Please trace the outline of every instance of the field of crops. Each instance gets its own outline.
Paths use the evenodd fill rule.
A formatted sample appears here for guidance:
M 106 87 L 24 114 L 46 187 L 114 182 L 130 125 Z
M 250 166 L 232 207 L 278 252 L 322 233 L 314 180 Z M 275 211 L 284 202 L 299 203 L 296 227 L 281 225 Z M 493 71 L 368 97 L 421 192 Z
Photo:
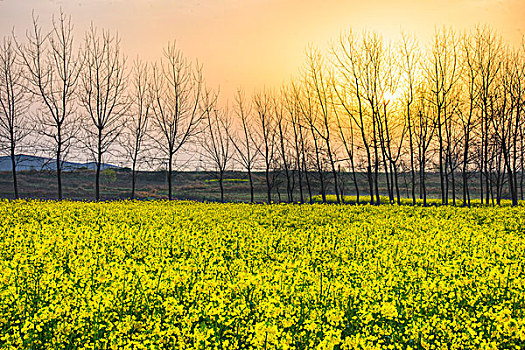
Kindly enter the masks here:
M 473 208 L 380 206 L 206 204 L 186 202 L 114 202 L 110 203 L 3 201 L 0 205 L 0 348 L 62 349 L 127 348 L 143 349 L 170 348 L 223 349 L 516 349 L 525 345 L 525 208 Z

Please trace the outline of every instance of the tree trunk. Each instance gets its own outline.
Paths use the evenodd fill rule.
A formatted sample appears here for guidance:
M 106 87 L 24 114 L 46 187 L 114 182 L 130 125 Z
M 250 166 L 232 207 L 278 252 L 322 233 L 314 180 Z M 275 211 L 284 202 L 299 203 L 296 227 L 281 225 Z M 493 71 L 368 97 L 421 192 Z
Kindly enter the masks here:
M 509 187 L 509 191 L 511 196 L 512 206 L 517 206 L 518 204 L 518 200 L 515 185 L 515 181 L 513 175 L 512 167 L 511 167 L 509 150 L 507 148 L 506 143 L 504 140 L 502 143 L 502 147 L 504 159 L 505 160 L 504 162 L 507 168 Z
M 444 166 L 444 172 L 445 182 L 444 180 L 445 186 L 445 193 L 444 191 L 445 197 L 445 205 L 449 205 L 449 194 L 450 190 L 449 189 L 450 185 L 449 174 L 449 167 L 448 169 L 449 163 L 449 157 L 448 150 L 447 150 L 445 155 Z M 447 143 L 449 142 L 447 139 Z
M 439 168 L 440 182 L 441 196 L 442 204 L 445 204 L 445 184 L 444 179 L 443 158 L 443 140 L 442 133 L 441 114 L 441 110 L 438 103 L 438 115 L 437 119 L 438 127 L 439 152 Z
M 316 155 L 316 160 L 319 177 L 321 189 L 322 202 L 326 204 L 326 196 L 324 180 L 323 171 L 320 159 L 319 152 L 319 147 L 317 141 L 316 137 L 315 139 L 314 131 L 312 129 L 312 134 L 313 136 Z
M 19 199 L 19 195 L 17 178 L 16 165 L 16 160 L 15 149 L 13 145 L 11 147 L 11 155 L 12 175 L 13 179 L 14 193 L 15 199 Z
M 221 198 L 221 203 L 224 203 L 224 194 L 223 177 L 223 171 L 220 171 L 219 176 L 219 182 Z
M 397 204 L 400 205 L 401 205 L 401 201 L 399 185 L 398 172 L 397 167 L 394 162 L 393 166 L 394 172 L 394 173 L 395 191 L 396 189 Z
M 135 190 L 136 176 L 136 172 L 133 168 L 132 173 L 132 185 L 131 196 L 131 200 L 134 200 L 135 198 Z
M 468 186 L 467 168 L 468 162 L 469 140 L 469 128 L 467 125 L 467 132 L 466 132 L 464 149 L 463 158 L 462 179 L 463 185 L 462 183 L 463 191 L 463 202 L 462 206 L 468 206 L 470 209 L 470 201 L 467 199 L 469 198 L 468 191 L 469 191 Z M 469 118 L 469 122 L 470 124 L 470 120 Z
M 489 205 L 490 196 L 490 192 L 492 191 L 490 178 L 491 174 L 489 170 L 488 169 L 488 122 L 489 121 L 485 120 L 485 130 L 484 134 L 485 140 L 484 144 L 483 157 L 484 160 L 482 164 L 484 168 L 483 172 L 485 177 L 485 189 L 486 205 Z
M 479 173 L 480 191 L 480 199 L 482 206 L 484 202 L 484 196 L 483 177 L 483 173 L 484 175 L 483 168 L 483 151 L 481 152 L 480 161 Z
M 169 155 L 168 170 L 168 179 L 167 177 L 168 183 L 168 200 L 172 201 L 172 162 L 173 154 L 171 151 Z
M 392 203 L 393 201 L 393 195 L 391 183 L 390 178 L 390 174 L 388 168 L 386 157 L 384 149 L 382 149 L 383 164 L 385 175 L 387 189 L 389 198 L 389 202 Z
M 520 136 L 521 134 L 520 141 L 520 163 L 521 167 L 520 180 L 520 199 L 523 200 L 523 179 L 525 174 L 524 163 L 525 158 L 524 155 L 525 151 L 523 147 L 523 126 L 521 126 L 520 129 Z
M 367 166 L 367 175 L 369 186 L 370 200 L 370 204 L 374 205 L 375 202 L 374 197 L 374 191 L 373 178 L 372 173 L 371 160 L 369 160 L 369 162 Z
M 375 204 L 377 205 L 381 205 L 379 190 L 378 177 L 379 179 L 379 158 L 376 131 L 376 118 L 377 117 L 373 116 L 373 133 L 374 141 L 373 139 L 375 157 L 374 164 L 374 175 L 375 191 L 376 199 Z
M 136 178 L 136 162 L 134 159 L 132 166 L 132 183 L 131 196 L 131 200 L 134 200 L 135 196 Z
M 100 197 L 100 175 L 101 171 L 102 155 L 102 131 L 99 127 L 98 132 L 98 138 L 97 159 L 96 178 L 95 195 L 96 201 L 99 201 Z
M 356 192 L 356 202 L 359 206 L 360 202 L 360 195 L 358 183 L 354 164 L 353 157 L 349 160 L 351 160 L 351 169 L 352 167 L 353 180 Z
M 95 189 L 95 197 L 96 201 L 99 201 L 100 197 L 100 178 L 101 168 L 101 164 L 99 160 L 97 160 L 96 174 L 96 178 L 95 180 L 96 184 Z M 100 158 L 100 155 L 97 157 Z
M 414 207 L 416 204 L 416 196 L 415 194 L 416 178 L 414 166 L 414 154 L 413 139 L 411 123 L 410 111 L 410 107 L 407 107 L 408 130 L 409 136 L 409 146 L 410 156 L 411 178 L 412 182 L 411 187 L 411 193 Z
M 421 189 L 421 193 L 423 200 L 423 206 L 426 207 L 427 205 L 427 196 L 425 178 L 425 174 L 426 160 L 424 156 L 423 157 L 420 167 L 420 179 Z
M 281 120 L 278 124 L 280 140 L 280 144 L 283 163 L 285 170 L 285 172 L 287 183 L 286 187 L 287 191 L 288 202 L 293 202 L 293 199 L 292 180 L 290 176 L 289 166 L 286 155 L 286 151 L 284 143 L 284 137 L 281 123 L 282 121 Z
M 396 203 L 397 194 L 396 193 L 396 186 L 394 170 L 394 162 L 390 161 L 389 162 L 388 164 L 389 168 L 389 172 L 391 191 L 392 195 L 390 201 L 391 204 Z
M 254 188 L 252 175 L 251 171 L 251 167 L 248 167 L 247 171 L 248 171 L 249 184 L 250 188 L 250 202 L 253 203 L 254 203 Z
M 307 186 L 307 188 L 309 196 L 309 203 L 313 205 L 313 201 L 312 190 L 309 175 L 308 169 L 306 165 L 305 157 L 303 155 L 303 161 L 305 178 Z
M 450 167 L 450 171 L 452 188 L 452 203 L 454 207 L 456 204 L 456 190 L 455 177 L 454 170 L 452 162 L 452 158 L 451 158 L 449 163 Z
M 523 180 L 525 173 L 524 169 L 523 169 L 525 157 L 524 156 L 525 151 L 523 147 L 523 139 L 524 135 L 523 130 L 523 125 L 520 125 L 520 165 L 521 169 L 520 178 L 520 199 L 523 200 Z
M 375 203 L 376 205 L 380 205 L 381 203 L 380 197 L 378 180 L 379 178 L 379 172 L 378 170 L 379 166 L 379 162 L 378 159 L 375 163 L 374 177 L 375 185 L 375 190 L 376 198 Z
M 361 127 L 361 134 L 366 152 L 367 156 L 367 177 L 369 185 L 370 203 L 370 204 L 374 205 L 374 192 L 373 185 L 372 168 L 372 164 L 370 148 L 369 144 L 364 140 L 366 140 L 364 128 L 365 127 Z M 363 123 L 363 121 L 361 111 L 361 106 L 359 103 L 361 119 L 361 123 Z
M 336 196 L 336 200 L 339 205 L 340 202 L 339 192 L 338 183 L 338 179 L 337 172 L 335 168 L 335 164 L 331 150 L 329 143 L 327 142 L 328 153 L 333 175 L 334 181 L 334 187 Z
M 304 202 L 303 184 L 302 181 L 302 173 L 300 164 L 300 160 L 298 157 L 298 163 L 299 165 L 297 166 L 298 176 L 299 185 L 300 199 L 300 203 L 303 204 Z
M 267 203 L 270 204 L 271 204 L 271 185 L 269 171 L 268 167 L 267 167 L 265 172 L 267 192 Z
M 58 196 L 58 200 L 62 200 L 63 196 L 62 191 L 62 174 L 61 159 L 62 153 L 61 155 L 62 139 L 61 128 L 60 123 L 57 128 L 57 142 L 56 161 L 57 183 Z
M 438 137 L 440 138 L 439 153 L 439 170 L 440 180 L 441 200 L 443 205 L 444 205 L 446 201 L 445 196 L 446 191 L 445 186 L 445 181 L 443 165 L 443 155 L 442 144 L 441 135 Z

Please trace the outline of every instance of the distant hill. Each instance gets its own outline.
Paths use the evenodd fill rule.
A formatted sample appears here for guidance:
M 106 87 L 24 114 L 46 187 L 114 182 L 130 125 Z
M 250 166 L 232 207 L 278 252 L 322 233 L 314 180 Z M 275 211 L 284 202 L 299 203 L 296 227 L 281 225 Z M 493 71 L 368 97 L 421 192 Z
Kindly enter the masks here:
M 56 160 L 52 158 L 34 156 L 21 154 L 16 156 L 16 164 L 17 170 L 22 171 L 35 170 L 39 171 L 44 170 L 56 170 Z M 63 171 L 71 171 L 81 169 L 85 169 L 96 170 L 96 162 L 79 163 L 75 162 L 63 162 Z M 11 171 L 12 169 L 10 156 L 2 156 L 0 159 L 0 171 Z M 110 168 L 116 169 L 120 167 L 110 164 L 104 163 L 100 166 L 102 170 Z

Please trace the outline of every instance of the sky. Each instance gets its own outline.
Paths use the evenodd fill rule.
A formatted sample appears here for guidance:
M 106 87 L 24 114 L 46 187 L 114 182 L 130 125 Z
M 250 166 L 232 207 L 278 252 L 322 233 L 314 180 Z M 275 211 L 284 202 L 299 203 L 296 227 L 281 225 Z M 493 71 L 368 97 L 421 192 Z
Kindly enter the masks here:
M 525 0 L 266 0 L 0 0 L 0 35 L 6 35 L 14 28 L 18 36 L 22 36 L 31 23 L 32 10 L 38 16 L 43 26 L 50 23 L 51 16 L 61 9 L 72 17 L 75 26 L 77 42 L 81 41 L 83 33 L 92 22 L 95 26 L 113 31 L 118 31 L 123 48 L 130 61 L 137 57 L 150 61 L 159 59 L 168 42 L 175 42 L 189 59 L 198 59 L 204 68 L 204 74 L 210 87 L 220 88 L 222 95 L 230 100 L 237 89 L 241 88 L 249 92 L 263 88 L 276 88 L 296 75 L 304 60 L 306 46 L 313 45 L 325 49 L 340 33 L 350 30 L 360 33 L 363 29 L 378 31 L 386 40 L 395 39 L 402 30 L 416 35 L 423 42 L 428 40 L 437 27 L 447 26 L 460 30 L 471 28 L 478 24 L 487 24 L 499 32 L 507 41 L 518 44 L 525 33 Z

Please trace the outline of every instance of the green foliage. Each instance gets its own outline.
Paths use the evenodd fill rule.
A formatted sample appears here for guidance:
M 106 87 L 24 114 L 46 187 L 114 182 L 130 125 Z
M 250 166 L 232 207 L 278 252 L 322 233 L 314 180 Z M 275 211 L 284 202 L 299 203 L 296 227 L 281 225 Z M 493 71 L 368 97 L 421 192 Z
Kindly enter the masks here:
M 117 179 L 115 170 L 110 168 L 106 168 L 108 169 L 104 169 L 101 174 L 102 176 L 102 180 L 106 183 L 112 183 L 116 182 Z
M 223 182 L 247 182 L 250 180 L 246 179 L 241 179 L 231 178 L 229 179 L 223 179 Z M 207 179 L 206 178 L 205 183 L 212 183 L 219 182 L 219 179 Z

